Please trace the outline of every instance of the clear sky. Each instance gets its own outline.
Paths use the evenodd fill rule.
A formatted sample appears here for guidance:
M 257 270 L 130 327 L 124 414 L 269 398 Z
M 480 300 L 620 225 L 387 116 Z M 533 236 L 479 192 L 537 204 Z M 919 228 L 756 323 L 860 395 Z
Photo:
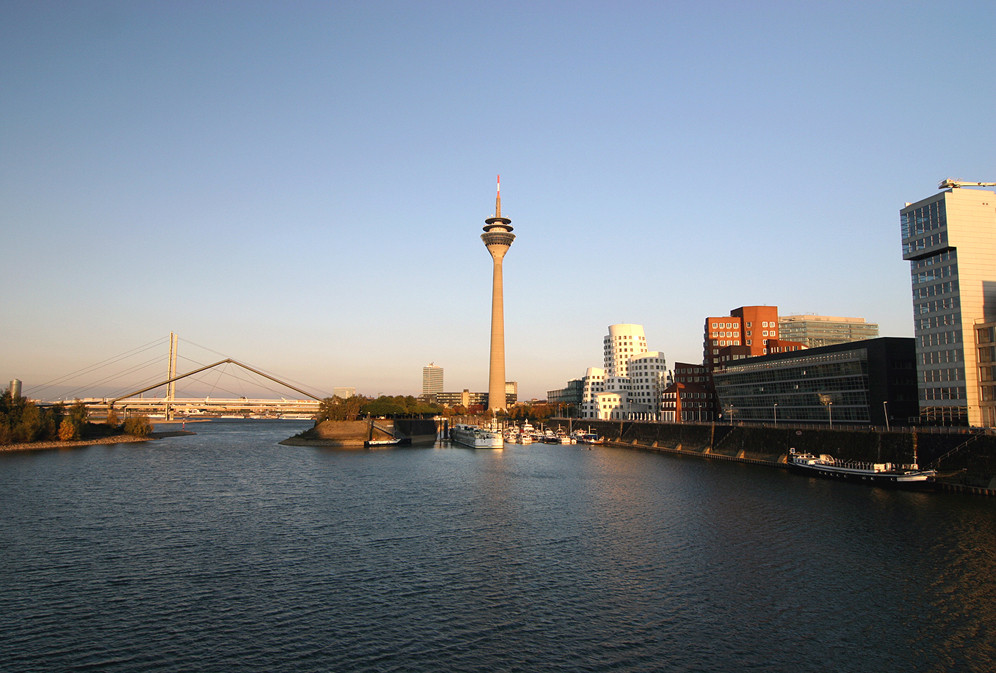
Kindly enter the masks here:
M 444 368 L 446 390 L 487 390 L 491 261 L 478 235 L 494 208 L 495 175 L 501 173 L 503 210 L 518 235 L 504 262 L 507 377 L 519 381 L 520 398 L 541 397 L 602 362 L 602 339 L 611 323 L 643 323 L 650 347 L 674 361 L 700 362 L 703 319 L 743 305 L 777 305 L 780 312 L 859 316 L 880 324 L 883 337 L 913 335 L 908 264 L 901 259 L 898 210 L 935 192 L 940 178 L 996 181 L 995 2 L 858 2 L 61 2 L 5 0 L 0 5 L 0 254 L 3 272 L 0 381 L 22 378 L 25 390 L 157 340 L 164 371 L 169 332 L 177 332 L 182 356 L 194 343 L 321 391 L 351 385 L 363 394 L 419 394 L 422 367 L 432 361 Z M 221 359 L 199 351 L 199 363 Z

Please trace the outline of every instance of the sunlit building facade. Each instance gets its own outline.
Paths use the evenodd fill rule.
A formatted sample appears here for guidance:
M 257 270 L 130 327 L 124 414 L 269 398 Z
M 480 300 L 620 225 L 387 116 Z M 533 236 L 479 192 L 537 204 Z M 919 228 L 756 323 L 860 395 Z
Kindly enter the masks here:
M 431 395 L 443 392 L 444 388 L 444 371 L 442 367 L 437 366 L 433 363 L 429 364 L 422 369 L 423 376 L 422 391 L 422 395 Z
M 992 425 L 992 420 L 984 418 L 982 372 L 989 372 L 979 360 L 976 326 L 996 322 L 996 195 L 992 191 L 950 187 L 922 201 L 906 205 L 900 212 L 903 259 L 910 261 L 918 378 L 918 393 L 921 421 L 928 424 Z
M 642 325 L 630 324 L 609 325 L 609 333 L 603 339 L 603 368 L 589 368 L 582 380 L 581 416 L 606 420 L 659 420 L 661 400 L 666 381 L 666 360 L 660 352 L 649 350 Z

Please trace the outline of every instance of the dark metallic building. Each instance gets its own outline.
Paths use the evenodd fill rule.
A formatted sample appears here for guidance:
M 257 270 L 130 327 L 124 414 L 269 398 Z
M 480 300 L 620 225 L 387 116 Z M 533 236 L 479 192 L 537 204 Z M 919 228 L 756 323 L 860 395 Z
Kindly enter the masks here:
M 881 338 L 746 359 L 713 371 L 713 378 L 723 420 L 751 422 L 774 422 L 855 425 L 906 425 L 918 416 L 914 338 Z

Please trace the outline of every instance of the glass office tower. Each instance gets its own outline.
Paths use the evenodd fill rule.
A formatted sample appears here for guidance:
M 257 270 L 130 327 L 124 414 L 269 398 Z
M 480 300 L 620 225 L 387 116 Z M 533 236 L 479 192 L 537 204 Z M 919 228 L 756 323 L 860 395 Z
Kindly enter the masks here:
M 976 325 L 996 321 L 996 193 L 987 190 L 950 188 L 928 198 L 908 205 L 900 211 L 904 260 L 910 260 L 917 362 L 918 392 L 921 422 L 929 423 L 982 426 L 980 364 L 978 360 Z

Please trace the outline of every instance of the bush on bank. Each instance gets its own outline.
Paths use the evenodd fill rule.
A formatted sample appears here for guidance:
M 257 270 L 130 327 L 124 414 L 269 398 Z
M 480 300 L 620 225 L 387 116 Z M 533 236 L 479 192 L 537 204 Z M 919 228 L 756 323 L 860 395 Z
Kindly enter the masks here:
M 152 425 L 146 416 L 129 417 L 122 427 L 113 411 L 105 423 L 96 424 L 88 421 L 88 408 L 81 402 L 77 401 L 67 409 L 64 405 L 59 404 L 48 407 L 40 407 L 25 397 L 13 395 L 8 387 L 0 396 L 0 445 L 52 441 L 68 441 L 110 436 L 124 433 L 146 438 L 152 431 Z

